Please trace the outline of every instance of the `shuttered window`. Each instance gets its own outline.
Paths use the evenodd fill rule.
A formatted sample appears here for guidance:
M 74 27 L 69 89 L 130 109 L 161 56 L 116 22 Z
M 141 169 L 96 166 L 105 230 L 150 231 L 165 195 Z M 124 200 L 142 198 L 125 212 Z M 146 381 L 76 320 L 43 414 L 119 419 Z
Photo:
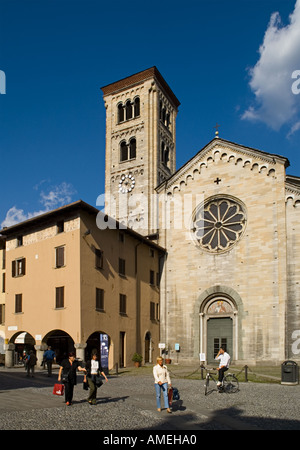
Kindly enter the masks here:
M 104 311 L 104 290 L 102 289 L 96 288 L 96 310 L 99 311 Z
M 60 287 L 56 287 L 56 300 L 55 307 L 56 309 L 60 308 L 64 308 L 64 286 Z
M 103 251 L 95 248 L 94 250 L 95 254 L 95 265 L 96 269 L 102 269 L 103 267 Z
M 120 298 L 119 313 L 122 315 L 126 315 L 126 295 L 122 294 L 120 294 Z
M 26 266 L 26 262 L 25 258 L 22 258 L 12 261 L 12 277 L 16 277 L 20 276 L 25 275 Z
M 15 297 L 15 313 L 21 313 L 22 311 L 22 294 L 16 294 Z
M 56 250 L 56 268 L 59 268 L 65 266 L 65 247 L 63 246 L 61 247 L 57 247 Z

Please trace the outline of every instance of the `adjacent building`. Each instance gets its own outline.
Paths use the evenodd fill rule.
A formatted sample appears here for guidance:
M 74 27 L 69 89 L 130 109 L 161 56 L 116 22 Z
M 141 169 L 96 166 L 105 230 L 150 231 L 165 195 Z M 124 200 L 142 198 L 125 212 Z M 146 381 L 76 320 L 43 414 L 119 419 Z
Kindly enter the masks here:
M 162 248 L 129 229 L 121 229 L 116 221 L 114 227 L 107 228 L 107 216 L 83 201 L 79 201 L 2 230 L 2 234 L 6 239 L 6 311 L 5 315 L 6 365 L 11 367 L 24 350 L 34 348 L 40 362 L 47 345 L 51 345 L 60 361 L 69 351 L 76 350 L 77 357 L 85 360 L 95 348 L 102 356 L 102 361 L 110 369 L 117 364 L 122 367 L 132 364 L 132 357 L 135 352 L 142 354 L 144 361 L 150 362 L 158 355 L 159 329 L 159 264 L 164 252 Z

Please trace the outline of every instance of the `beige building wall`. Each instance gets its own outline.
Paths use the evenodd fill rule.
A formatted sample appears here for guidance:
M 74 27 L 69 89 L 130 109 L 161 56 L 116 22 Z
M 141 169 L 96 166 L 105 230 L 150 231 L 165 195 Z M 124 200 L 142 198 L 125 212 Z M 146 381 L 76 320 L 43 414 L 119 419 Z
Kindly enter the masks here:
M 77 202 L 58 211 L 44 215 L 3 231 L 7 237 L 6 334 L 8 341 L 7 350 L 13 352 L 16 337 L 23 332 L 29 333 L 32 337 L 40 359 L 47 343 L 48 338 L 56 334 L 55 330 L 62 330 L 72 338 L 78 356 L 84 360 L 88 337 L 95 332 L 102 332 L 109 335 L 111 345 L 109 358 L 110 368 L 119 362 L 119 351 L 120 331 L 124 332 L 126 338 L 123 365 L 132 365 L 132 354 L 137 351 L 145 356 L 145 334 L 150 332 L 152 349 L 150 359 L 156 356 L 158 351 L 153 345 L 159 341 L 159 323 L 156 317 L 150 319 L 150 300 L 159 305 L 159 289 L 150 285 L 149 278 L 150 269 L 157 271 L 160 251 L 159 247 L 148 243 L 132 232 L 123 231 L 124 243 L 119 242 L 119 230 L 101 230 L 96 226 L 97 210 L 82 202 Z M 104 289 L 104 312 L 96 311 L 96 288 Z M 13 267 L 16 261 L 25 259 L 25 273 L 13 277 Z M 56 307 L 56 291 L 57 287 L 64 287 L 64 307 Z M 95 264 L 95 248 L 103 251 L 103 269 L 96 269 Z M 121 316 L 119 310 L 119 293 L 126 295 L 127 301 L 126 314 Z M 56 251 L 57 247 L 64 248 L 64 264 L 57 268 Z M 126 260 L 125 276 L 119 276 L 119 257 Z M 15 311 L 16 294 L 22 294 L 22 308 L 20 312 Z M 64 231 L 59 233 L 57 224 L 64 221 Z M 17 244 L 22 235 L 22 245 Z M 10 354 L 8 364 L 13 362 Z

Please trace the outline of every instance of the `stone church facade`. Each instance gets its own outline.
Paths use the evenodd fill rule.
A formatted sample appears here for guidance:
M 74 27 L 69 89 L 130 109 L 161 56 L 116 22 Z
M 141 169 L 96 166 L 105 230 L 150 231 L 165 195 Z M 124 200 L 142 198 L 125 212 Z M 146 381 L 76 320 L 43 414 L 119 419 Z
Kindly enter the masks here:
M 286 359 L 300 360 L 300 294 L 299 290 L 300 262 L 300 178 L 287 175 L 285 170 L 289 165 L 287 158 L 244 146 L 216 137 L 176 172 L 176 117 L 180 103 L 157 69 L 154 67 L 102 88 L 106 110 L 106 171 L 105 175 L 106 213 L 155 241 L 167 251 L 161 263 L 160 284 L 160 339 L 174 360 L 199 361 L 199 354 L 204 355 L 206 361 L 211 362 L 221 344 L 225 344 L 233 361 L 247 364 L 266 363 L 279 364 Z

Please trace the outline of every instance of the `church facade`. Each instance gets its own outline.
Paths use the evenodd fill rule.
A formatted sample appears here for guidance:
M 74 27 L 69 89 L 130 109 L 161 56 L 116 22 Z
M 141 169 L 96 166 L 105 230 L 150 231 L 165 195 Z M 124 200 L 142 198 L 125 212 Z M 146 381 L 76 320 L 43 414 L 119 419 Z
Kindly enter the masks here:
M 102 88 L 106 112 L 106 170 L 105 177 L 106 213 L 153 240 L 167 251 L 161 262 L 160 283 L 160 343 L 164 343 L 169 354 L 174 361 L 199 361 L 199 355 L 209 363 L 213 360 L 220 345 L 225 345 L 234 362 L 253 364 L 279 364 L 286 359 L 300 360 L 300 294 L 299 290 L 300 262 L 300 178 L 289 176 L 285 172 L 290 163 L 285 157 L 268 153 L 221 139 L 218 135 L 182 167 L 176 170 L 176 117 L 180 103 L 157 69 L 153 67 Z

